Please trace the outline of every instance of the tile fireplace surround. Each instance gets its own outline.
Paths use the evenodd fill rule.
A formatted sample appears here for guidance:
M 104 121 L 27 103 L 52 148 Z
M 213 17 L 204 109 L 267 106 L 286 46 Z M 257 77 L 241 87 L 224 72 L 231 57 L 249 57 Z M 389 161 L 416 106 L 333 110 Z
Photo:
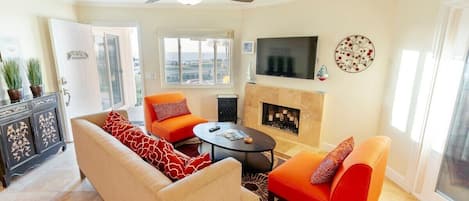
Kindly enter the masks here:
M 275 138 L 281 138 L 314 147 L 319 147 L 324 105 L 325 94 L 321 92 L 313 92 L 293 89 L 273 87 L 256 84 L 246 84 L 245 90 L 244 111 L 243 121 L 245 126 L 259 130 L 268 134 Z M 273 104 L 293 108 L 298 108 L 301 112 L 299 130 L 299 134 L 295 135 L 270 126 L 262 125 L 262 104 L 265 103 Z

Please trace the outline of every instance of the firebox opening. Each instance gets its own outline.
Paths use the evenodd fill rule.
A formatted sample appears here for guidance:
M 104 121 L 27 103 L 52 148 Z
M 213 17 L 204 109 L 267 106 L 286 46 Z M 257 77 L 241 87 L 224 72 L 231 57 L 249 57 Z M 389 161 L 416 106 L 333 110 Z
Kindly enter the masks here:
M 267 103 L 263 103 L 262 118 L 262 124 L 273 127 L 298 135 L 299 131 L 300 117 L 300 110 L 292 108 L 271 104 Z

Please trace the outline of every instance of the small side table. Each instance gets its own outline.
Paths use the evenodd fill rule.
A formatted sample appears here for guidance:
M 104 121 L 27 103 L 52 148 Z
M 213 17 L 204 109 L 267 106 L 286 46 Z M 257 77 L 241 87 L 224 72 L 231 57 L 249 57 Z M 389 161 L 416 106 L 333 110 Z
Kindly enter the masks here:
M 237 123 L 237 102 L 238 96 L 235 94 L 219 94 L 218 96 L 217 94 L 218 106 L 218 121 L 221 122 L 232 122 Z

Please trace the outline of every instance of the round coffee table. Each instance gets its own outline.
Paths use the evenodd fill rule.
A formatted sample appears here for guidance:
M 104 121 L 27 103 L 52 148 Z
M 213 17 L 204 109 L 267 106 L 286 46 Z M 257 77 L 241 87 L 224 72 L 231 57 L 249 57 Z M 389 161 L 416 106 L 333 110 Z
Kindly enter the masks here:
M 205 142 L 211 145 L 211 156 L 213 162 L 229 157 L 233 157 L 242 162 L 244 168 L 243 169 L 250 172 L 264 172 L 271 171 L 273 166 L 274 156 L 273 150 L 276 144 L 273 138 L 266 134 L 257 130 L 241 126 L 226 122 L 210 122 L 199 124 L 194 127 L 193 131 L 195 135 Z M 236 130 L 243 135 L 249 135 L 253 140 L 251 144 L 245 143 L 243 138 L 235 140 L 231 140 L 224 136 L 228 129 Z M 218 126 L 221 128 L 211 133 L 209 130 Z M 267 151 L 270 152 L 270 159 L 262 153 Z M 215 150 L 216 147 L 222 148 Z

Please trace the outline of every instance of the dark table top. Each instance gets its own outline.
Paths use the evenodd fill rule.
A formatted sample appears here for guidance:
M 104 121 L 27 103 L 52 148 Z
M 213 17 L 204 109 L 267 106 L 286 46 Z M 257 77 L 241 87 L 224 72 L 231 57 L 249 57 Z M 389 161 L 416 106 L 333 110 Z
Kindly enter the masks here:
M 238 125 L 228 122 L 209 122 L 207 123 L 203 123 L 195 126 L 193 130 L 194 134 L 202 140 L 206 142 L 229 150 L 247 152 L 260 152 L 273 150 L 276 144 L 273 138 L 266 134 L 257 130 Z M 243 138 L 233 141 L 225 137 L 223 134 L 227 129 L 233 129 L 242 131 L 241 133 L 249 136 L 253 138 L 253 142 L 250 144 L 244 142 Z M 219 130 L 213 132 L 209 132 L 209 129 L 216 126 L 220 126 Z

